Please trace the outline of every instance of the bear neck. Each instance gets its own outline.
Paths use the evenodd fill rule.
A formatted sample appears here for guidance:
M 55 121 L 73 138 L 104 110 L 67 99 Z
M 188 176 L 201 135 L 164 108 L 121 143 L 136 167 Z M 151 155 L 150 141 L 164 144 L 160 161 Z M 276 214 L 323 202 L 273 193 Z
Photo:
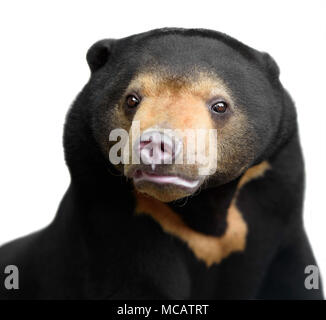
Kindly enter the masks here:
M 75 208 L 79 209 L 74 213 L 75 217 L 72 221 L 76 219 L 82 219 L 86 228 L 92 225 L 94 230 L 103 230 L 103 235 L 110 228 L 118 229 L 123 228 L 129 223 L 132 224 L 134 220 L 138 218 L 136 214 L 137 199 L 135 190 L 131 182 L 129 181 L 111 165 L 105 164 L 100 165 L 99 159 L 91 165 L 87 160 L 87 170 L 85 167 L 82 175 L 76 175 L 76 172 L 72 169 L 70 189 Z M 227 212 L 230 205 L 235 194 L 238 181 L 238 179 L 218 187 L 212 187 L 202 190 L 199 194 L 173 202 L 167 204 L 190 228 L 201 233 L 214 236 L 223 236 L 227 227 Z

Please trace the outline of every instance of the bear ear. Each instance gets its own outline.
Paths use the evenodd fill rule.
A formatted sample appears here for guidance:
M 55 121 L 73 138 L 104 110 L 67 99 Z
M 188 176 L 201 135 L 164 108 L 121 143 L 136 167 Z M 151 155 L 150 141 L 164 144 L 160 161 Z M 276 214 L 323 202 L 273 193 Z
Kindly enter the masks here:
M 264 52 L 263 52 L 261 56 L 262 63 L 264 68 L 268 75 L 268 76 L 272 82 L 277 81 L 279 78 L 280 74 L 280 70 L 276 62 L 275 61 L 268 53 Z
M 104 39 L 97 42 L 90 47 L 87 53 L 86 58 L 89 66 L 92 73 L 96 71 L 106 64 L 112 52 L 113 47 L 116 40 L 112 39 Z

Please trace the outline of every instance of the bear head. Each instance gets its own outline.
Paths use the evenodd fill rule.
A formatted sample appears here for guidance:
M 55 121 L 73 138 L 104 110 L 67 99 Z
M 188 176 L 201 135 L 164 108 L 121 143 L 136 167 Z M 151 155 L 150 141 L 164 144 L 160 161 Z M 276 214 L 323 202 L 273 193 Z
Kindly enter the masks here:
M 74 180 L 92 176 L 109 178 L 108 172 L 120 173 L 140 192 L 145 193 L 161 201 L 168 202 L 198 193 L 201 189 L 225 184 L 241 176 L 249 167 L 272 156 L 294 131 L 296 121 L 293 103 L 279 81 L 279 69 L 273 59 L 266 53 L 259 52 L 224 34 L 207 30 L 166 28 L 148 32 L 117 40 L 108 38 L 95 43 L 86 54 L 91 73 L 90 79 L 74 103 L 67 118 L 65 134 L 65 149 L 67 162 Z

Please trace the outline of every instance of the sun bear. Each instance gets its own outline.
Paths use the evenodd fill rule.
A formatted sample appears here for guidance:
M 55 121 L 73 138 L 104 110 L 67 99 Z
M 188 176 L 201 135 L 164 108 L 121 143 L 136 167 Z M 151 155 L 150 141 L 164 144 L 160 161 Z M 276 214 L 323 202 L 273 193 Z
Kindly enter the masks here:
M 0 271 L 13 264 L 19 271 L 19 290 L 7 290 L 3 284 L 7 275 L 3 274 L 0 284 L 0 298 L 5 299 L 323 299 L 320 279 L 315 288 L 308 290 L 305 285 L 305 268 L 316 263 L 303 226 L 302 210 L 304 181 L 304 169 L 294 104 L 279 80 L 279 68 L 271 56 L 253 49 L 222 33 L 201 29 L 163 28 L 120 39 L 107 39 L 96 42 L 87 52 L 87 61 L 91 71 L 90 79 L 77 97 L 68 113 L 64 129 L 64 151 L 71 178 L 71 183 L 60 204 L 54 221 L 45 229 L 7 244 L 0 249 Z

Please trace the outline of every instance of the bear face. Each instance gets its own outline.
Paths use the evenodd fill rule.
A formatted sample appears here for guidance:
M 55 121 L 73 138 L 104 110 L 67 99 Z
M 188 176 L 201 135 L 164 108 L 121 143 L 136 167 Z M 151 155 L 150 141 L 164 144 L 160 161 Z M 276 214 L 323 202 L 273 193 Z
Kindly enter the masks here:
M 193 194 L 200 189 L 225 184 L 240 176 L 251 166 L 270 156 L 286 138 L 290 125 L 294 123 L 294 110 L 285 107 L 286 94 L 278 79 L 279 71 L 277 66 L 270 56 L 250 48 L 221 33 L 204 30 L 162 29 L 118 40 L 102 40 L 93 45 L 88 51 L 87 58 L 91 71 L 91 78 L 81 95 L 87 95 L 87 107 L 83 106 L 83 116 L 86 120 L 88 128 L 106 161 L 112 163 L 111 155 L 117 139 L 111 137 L 113 130 L 120 128 L 127 132 L 128 138 L 121 146 L 122 158 L 129 160 L 122 163 L 114 163 L 115 167 L 131 181 L 137 190 L 165 202 L 176 200 Z M 197 147 L 203 144 L 208 148 L 195 148 L 195 161 L 188 161 L 190 147 L 194 140 Z M 206 160 L 204 174 L 201 173 L 202 165 L 197 159 L 200 152 Z M 196 133 L 203 132 L 201 139 L 187 135 L 188 130 Z M 139 161 L 133 161 L 134 153 L 138 153 Z M 134 129 L 134 123 L 138 124 L 138 133 Z M 209 132 L 215 132 L 212 140 Z

